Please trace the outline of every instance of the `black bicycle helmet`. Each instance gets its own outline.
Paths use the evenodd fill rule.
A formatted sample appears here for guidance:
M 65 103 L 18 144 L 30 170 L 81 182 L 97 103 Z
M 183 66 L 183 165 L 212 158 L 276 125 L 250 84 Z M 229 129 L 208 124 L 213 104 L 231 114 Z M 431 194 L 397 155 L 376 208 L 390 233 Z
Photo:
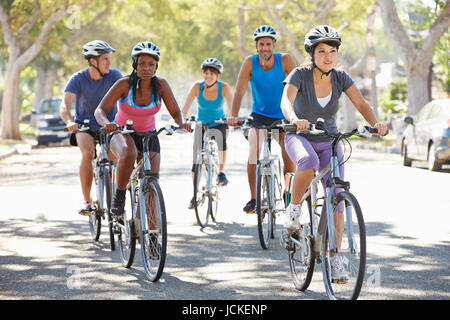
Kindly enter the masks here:
M 342 41 L 337 31 L 333 28 L 327 25 L 319 25 L 310 30 L 305 36 L 305 39 L 304 43 L 305 49 L 308 53 L 311 52 L 318 43 L 327 42 L 331 42 L 329 41 L 335 42 L 339 47 Z

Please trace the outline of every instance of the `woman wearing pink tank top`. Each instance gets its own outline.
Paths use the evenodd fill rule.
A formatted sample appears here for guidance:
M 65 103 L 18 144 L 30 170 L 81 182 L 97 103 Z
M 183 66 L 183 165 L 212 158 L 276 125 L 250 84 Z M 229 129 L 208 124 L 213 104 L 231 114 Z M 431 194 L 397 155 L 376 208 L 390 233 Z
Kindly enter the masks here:
M 105 127 L 108 133 L 116 130 L 118 125 L 126 125 L 126 120 L 133 120 L 133 128 L 137 131 L 144 132 L 156 129 L 154 115 L 161 109 L 161 99 L 163 100 L 169 112 L 178 126 L 188 131 L 192 131 L 190 125 L 183 122 L 180 109 L 169 85 L 165 79 L 160 78 L 155 75 L 160 57 L 159 47 L 150 42 L 141 42 L 132 49 L 133 73 L 117 81 L 103 99 L 96 110 L 95 115 L 97 122 Z M 110 138 L 110 148 L 118 159 L 116 172 L 117 190 L 113 200 L 111 212 L 117 216 L 123 215 L 124 209 L 126 187 L 133 169 L 135 161 L 142 149 L 142 143 L 141 138 L 132 135 L 124 135 L 117 133 Z M 160 164 L 159 141 L 157 137 L 153 137 L 149 143 L 149 147 L 152 172 L 159 173 Z M 106 115 L 118 100 L 119 102 L 118 110 L 114 122 L 109 122 Z

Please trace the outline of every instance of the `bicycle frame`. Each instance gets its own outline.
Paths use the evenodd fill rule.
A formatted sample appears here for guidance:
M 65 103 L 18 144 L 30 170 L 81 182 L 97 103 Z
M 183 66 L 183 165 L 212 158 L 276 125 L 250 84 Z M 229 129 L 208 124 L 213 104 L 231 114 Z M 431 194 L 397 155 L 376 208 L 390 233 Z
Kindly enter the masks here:
M 266 175 L 270 176 L 270 190 L 275 190 L 275 174 L 276 174 L 274 166 L 274 161 L 279 160 L 279 155 L 271 155 L 271 148 L 272 132 L 267 129 L 259 129 L 264 130 L 264 134 L 263 147 L 262 153 L 263 157 L 256 162 L 260 165 L 262 175 Z M 274 192 L 270 192 L 269 201 L 269 208 L 273 208 L 275 203 Z M 281 169 L 278 165 L 278 169 L 281 170 Z M 278 175 L 279 174 L 281 176 L 279 171 Z
M 212 187 L 212 182 L 213 180 L 211 167 L 212 167 L 214 161 L 213 161 L 217 154 L 216 147 L 214 145 L 216 142 L 211 139 L 210 138 L 209 128 L 206 127 L 203 139 L 203 144 L 202 149 L 200 155 L 202 157 L 202 161 L 208 166 L 207 185 L 207 194 L 208 196 L 211 191 Z

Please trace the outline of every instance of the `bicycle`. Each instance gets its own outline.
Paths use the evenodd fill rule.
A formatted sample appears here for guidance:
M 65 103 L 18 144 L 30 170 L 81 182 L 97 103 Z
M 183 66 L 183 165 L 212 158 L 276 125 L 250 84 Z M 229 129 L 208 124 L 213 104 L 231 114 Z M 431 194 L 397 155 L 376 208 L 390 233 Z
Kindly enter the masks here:
M 285 122 L 281 120 L 277 120 L 270 125 L 257 128 L 264 130 L 264 138 L 263 143 L 262 158 L 257 160 L 256 175 L 256 201 L 255 210 L 257 215 L 258 229 L 258 233 L 261 246 L 264 249 L 268 249 L 270 244 L 270 239 L 275 238 L 276 220 L 276 215 L 285 210 L 283 195 L 284 194 L 281 179 L 282 175 L 279 155 L 272 154 L 271 147 L 271 142 L 274 134 L 273 130 L 279 131 L 279 130 Z M 245 129 L 252 124 L 252 118 L 245 120 L 242 128 Z
M 196 156 L 196 160 L 194 166 L 194 171 L 193 188 L 194 192 L 193 199 L 193 205 L 198 225 L 203 228 L 206 227 L 209 221 L 210 216 L 213 222 L 216 222 L 219 198 L 219 188 L 217 176 L 219 171 L 218 147 L 217 142 L 213 139 L 211 139 L 209 126 L 213 124 L 224 124 L 226 123 L 225 119 L 218 119 L 209 123 L 202 123 L 203 140 L 202 149 Z M 196 122 L 195 117 L 192 117 L 187 121 L 192 122 Z
M 90 127 L 90 122 L 87 118 L 82 125 L 77 129 L 73 130 L 73 132 L 84 132 L 91 131 L 98 134 L 99 138 L 95 140 L 95 152 L 94 159 L 92 163 L 95 186 L 96 191 L 94 200 L 92 202 L 92 210 L 88 213 L 89 219 L 89 225 L 91 236 L 94 241 L 98 241 L 101 233 L 101 220 L 107 216 L 110 239 L 110 245 L 111 251 L 115 251 L 115 246 L 114 235 L 112 225 L 112 217 L 110 212 L 112 197 L 112 191 L 111 178 L 114 168 L 113 161 L 108 160 L 107 156 L 106 137 L 106 132 L 104 128 L 96 129 Z M 65 127 L 64 131 L 68 131 Z
M 300 228 L 290 233 L 283 230 L 282 244 L 289 252 L 289 260 L 290 270 L 296 290 L 305 291 L 310 284 L 314 270 L 315 263 L 322 264 L 323 280 L 327 294 L 330 299 L 355 299 L 359 296 L 365 274 L 366 254 L 366 231 L 362 211 L 356 197 L 349 191 L 350 183 L 340 179 L 339 172 L 339 162 L 337 154 L 337 146 L 340 141 L 355 135 L 368 138 L 373 133 L 377 133 L 377 129 L 365 126 L 361 126 L 346 133 L 332 133 L 325 129 L 321 118 L 315 125 L 310 123 L 310 129 L 305 131 L 314 134 L 324 133 L 333 139 L 331 145 L 332 151 L 330 165 L 316 174 L 307 190 L 301 199 L 302 213 L 300 220 Z M 339 279 L 331 279 L 331 257 L 341 257 L 347 276 Z M 331 171 L 323 196 L 318 198 L 318 185 L 321 178 Z M 343 200 L 345 207 L 344 214 L 338 214 L 336 210 L 338 205 Z M 283 126 L 285 131 L 296 131 L 296 126 L 291 124 Z M 335 194 L 337 187 L 345 190 Z M 290 200 L 290 194 L 288 194 L 288 203 Z M 318 207 L 323 207 L 320 213 Z M 351 153 L 346 160 L 350 158 Z
M 126 127 L 121 127 L 116 131 L 126 134 L 134 133 L 142 138 L 143 146 L 142 158 L 137 163 L 131 174 L 130 181 L 127 186 L 129 194 L 127 201 L 126 206 L 131 209 L 131 215 L 125 210 L 123 218 L 119 219 L 114 218 L 114 229 L 118 236 L 118 243 L 122 265 L 127 268 L 133 264 L 136 246 L 136 240 L 140 240 L 142 259 L 146 276 L 150 281 L 155 282 L 159 280 L 162 274 L 165 264 L 167 245 L 167 226 L 165 206 L 163 195 L 159 183 L 159 174 L 151 172 L 151 168 L 148 144 L 150 138 L 159 135 L 162 131 L 166 130 L 170 136 L 178 127 L 168 125 L 156 131 L 144 132 L 137 132 L 132 128 L 133 122 L 128 119 Z

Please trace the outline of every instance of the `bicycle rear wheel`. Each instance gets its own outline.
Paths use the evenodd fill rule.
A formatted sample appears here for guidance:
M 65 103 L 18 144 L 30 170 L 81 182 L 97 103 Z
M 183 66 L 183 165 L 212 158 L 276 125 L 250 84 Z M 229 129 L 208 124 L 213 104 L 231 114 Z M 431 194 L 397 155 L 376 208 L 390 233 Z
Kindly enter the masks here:
M 144 196 L 145 202 L 139 204 L 143 206 L 146 213 L 146 220 L 141 219 L 141 235 L 140 233 L 141 250 L 145 272 L 148 279 L 154 282 L 158 281 L 162 274 L 166 258 L 167 238 L 167 227 L 165 207 L 163 196 L 158 181 L 149 179 L 145 185 Z
M 305 214 L 305 220 L 301 221 L 301 229 L 293 232 L 289 235 L 289 261 L 290 269 L 294 284 L 297 290 L 302 291 L 306 290 L 309 286 L 314 272 L 315 262 L 315 258 L 313 252 L 313 243 L 314 245 L 312 230 L 311 197 L 309 197 L 302 203 L 301 208 L 302 212 L 307 212 L 310 214 Z
M 212 206 L 212 201 L 210 192 L 208 189 L 208 166 L 203 162 L 197 165 L 196 165 L 194 177 L 194 210 L 196 215 L 196 219 L 199 226 L 203 228 L 208 224 L 210 213 Z
M 136 243 L 135 222 L 133 213 L 137 208 L 136 204 L 138 197 L 136 189 L 133 195 L 131 188 L 129 188 L 129 196 L 126 200 L 125 208 L 129 209 L 129 213 L 125 209 L 124 216 L 124 220 L 122 225 L 120 228 L 118 238 L 118 245 L 122 264 L 125 268 L 129 268 L 133 264 L 135 253 Z
M 258 223 L 258 232 L 260 243 L 263 249 L 268 249 L 270 244 L 270 240 L 273 236 L 273 225 L 274 221 L 272 212 L 272 208 L 269 201 L 270 197 L 271 190 L 270 181 L 270 176 L 264 175 L 262 173 L 262 167 L 258 164 L 256 174 L 257 172 L 256 189 L 256 205 L 255 207 L 257 215 Z
M 325 227 L 324 238 L 322 244 L 322 268 L 324 284 L 329 298 L 334 300 L 341 299 L 357 299 L 361 289 L 364 277 L 366 258 L 366 239 L 365 226 L 361 209 L 357 200 L 350 192 L 345 191 L 338 194 L 334 202 L 334 210 L 335 246 L 339 249 L 337 254 L 330 251 L 328 229 L 329 225 Z M 344 202 L 345 208 L 343 214 L 336 214 L 337 203 Z M 336 262 L 342 269 L 334 267 Z

